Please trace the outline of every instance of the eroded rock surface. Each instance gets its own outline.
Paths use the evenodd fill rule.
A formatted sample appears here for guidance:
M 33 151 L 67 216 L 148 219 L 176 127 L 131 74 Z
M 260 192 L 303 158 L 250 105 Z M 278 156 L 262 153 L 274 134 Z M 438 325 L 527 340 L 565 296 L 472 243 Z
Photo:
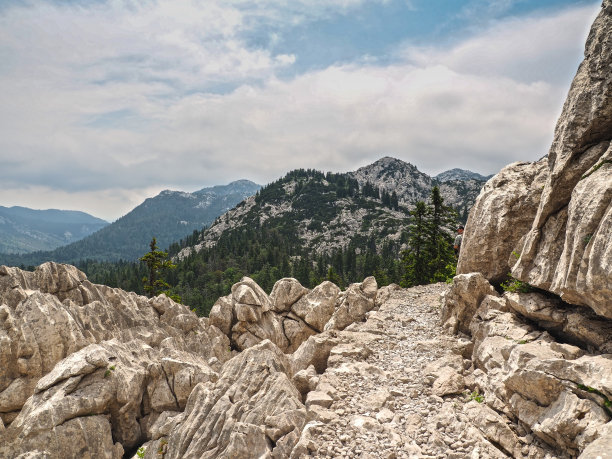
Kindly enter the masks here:
M 513 164 L 504 169 L 485 186 L 469 216 L 457 272 L 463 274 L 478 271 L 493 283 L 501 282 L 510 270 L 515 278 L 558 295 L 567 303 L 591 307 L 598 315 L 612 319 L 612 186 L 612 71 L 612 1 L 605 0 L 589 34 L 585 48 L 585 57 L 573 82 L 555 130 L 554 140 L 547 158 L 532 164 Z
M 489 295 L 482 297 L 480 289 L 476 289 L 470 302 L 462 283 L 458 281 L 446 296 L 451 299 L 459 295 L 467 302 L 478 305 L 473 315 L 462 315 L 461 320 L 467 323 L 474 345 L 472 355 L 474 383 L 489 409 L 510 419 L 518 419 L 531 434 L 554 449 L 559 457 L 578 457 L 594 440 L 605 444 L 609 431 L 607 426 L 611 420 L 610 400 L 612 396 L 612 355 L 599 352 L 608 350 L 612 321 L 596 317 L 591 313 L 584 316 L 568 305 L 563 305 L 561 301 L 538 293 L 505 293 L 503 297 Z M 514 457 L 521 457 L 517 451 L 503 448 Z M 461 307 L 456 302 L 447 302 L 446 308 Z
M 310 337 L 326 330 L 341 330 L 354 322 L 364 320 L 366 313 L 377 306 L 376 300 L 378 288 L 374 277 L 369 277 L 361 283 L 351 284 L 344 293 L 333 283 L 326 281 L 311 290 L 306 289 L 294 278 L 285 278 L 276 282 L 269 297 L 252 279 L 246 277 L 232 288 L 232 294 L 219 299 L 212 308 L 209 321 L 230 337 L 233 346 L 241 351 L 267 339 L 276 344 L 283 352 L 292 353 Z

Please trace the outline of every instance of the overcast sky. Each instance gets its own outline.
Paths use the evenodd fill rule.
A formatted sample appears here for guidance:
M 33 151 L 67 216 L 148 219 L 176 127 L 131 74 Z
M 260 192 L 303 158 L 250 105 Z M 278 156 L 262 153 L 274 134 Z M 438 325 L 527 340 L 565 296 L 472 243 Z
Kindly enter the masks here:
M 431 176 L 457 166 L 487 175 L 514 161 L 535 160 L 546 154 L 569 86 L 580 62 L 588 29 L 599 9 L 600 1 L 558 0 L 2 0 L 0 10 L 0 205 L 83 210 L 111 222 L 163 189 L 190 191 L 243 178 L 265 184 L 296 168 L 314 168 L 325 171 L 351 171 L 387 155 L 412 163 Z

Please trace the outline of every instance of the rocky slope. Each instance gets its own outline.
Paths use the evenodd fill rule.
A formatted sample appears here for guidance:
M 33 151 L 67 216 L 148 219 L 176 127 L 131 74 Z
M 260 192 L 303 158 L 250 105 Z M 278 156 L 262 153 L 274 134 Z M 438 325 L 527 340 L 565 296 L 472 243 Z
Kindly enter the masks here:
M 35 210 L 16 206 L 8 208 L 0 205 L 0 253 L 26 253 L 41 250 L 48 250 L 77 241 L 108 225 L 106 221 L 92 216 L 83 212 L 50 209 L 46 210 Z
M 235 284 L 230 295 L 219 299 L 209 319 L 198 319 L 189 309 L 162 296 L 151 299 L 89 283 L 79 271 L 69 266 L 48 263 L 31 273 L 3 266 L 0 271 L 0 350 L 0 457 L 20 458 L 135 457 L 137 450 L 147 458 L 273 457 L 456 458 L 472 457 L 563 458 L 592 458 L 610 451 L 610 413 L 605 401 L 612 397 L 610 358 L 594 352 L 606 350 L 609 343 L 590 342 L 590 351 L 556 341 L 535 323 L 556 320 L 554 305 L 532 312 L 536 297 L 511 294 L 500 297 L 480 274 L 458 276 L 452 286 L 440 284 L 404 289 L 393 286 L 378 289 L 372 277 L 343 291 L 327 281 L 311 291 L 289 277 L 277 282 L 269 296 L 248 277 Z M 440 313 L 447 327 L 460 329 L 468 322 L 474 341 L 443 333 Z M 567 331 L 586 341 L 597 324 L 593 322 Z M 530 326 L 519 322 L 514 314 L 522 305 L 534 314 Z
M 450 170 L 433 177 L 421 172 L 412 164 L 390 157 L 384 157 L 370 165 L 361 168 L 356 171 L 347 174 L 356 179 L 362 186 L 368 182 L 390 193 L 396 192 L 400 202 L 409 208 L 413 208 L 415 201 L 428 201 L 433 186 L 439 186 L 445 204 L 453 207 L 458 213 L 460 217 L 466 217 L 481 189 L 488 178 L 474 172 L 457 169 Z
M 260 186 L 247 180 L 240 180 L 226 185 L 207 188 L 191 193 L 166 190 L 154 197 L 148 199 L 124 216 L 97 232 L 79 241 L 59 248 L 50 252 L 40 252 L 19 256 L 0 255 L 0 263 L 12 265 L 37 265 L 46 261 L 73 263 L 86 259 L 93 259 L 102 261 L 135 260 L 148 251 L 149 242 L 154 235 L 157 239 L 159 247 L 166 248 L 171 244 L 210 224 L 218 217 L 246 198 L 253 195 L 259 190 Z

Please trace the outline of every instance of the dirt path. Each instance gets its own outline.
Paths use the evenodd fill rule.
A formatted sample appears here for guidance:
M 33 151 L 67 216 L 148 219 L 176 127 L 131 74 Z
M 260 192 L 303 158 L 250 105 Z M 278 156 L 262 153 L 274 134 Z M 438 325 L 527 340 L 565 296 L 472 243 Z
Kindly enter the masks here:
M 316 391 L 309 394 L 306 403 L 313 423 L 307 428 L 310 456 L 333 458 L 411 458 L 415 457 L 462 458 L 509 457 L 486 439 L 469 419 L 470 407 L 475 407 L 479 417 L 485 407 L 464 394 L 470 384 L 470 360 L 464 360 L 461 355 L 469 352 L 468 341 L 445 335 L 438 324 L 443 293 L 449 288 L 444 283 L 395 291 L 379 311 L 371 312 L 366 322 L 352 325 L 342 334 L 345 342 L 332 350 L 328 368 L 321 377 Z M 456 370 L 446 382 L 447 386 L 432 384 L 445 366 Z M 463 393 L 441 397 L 433 394 L 448 391 L 448 384 L 459 386 Z

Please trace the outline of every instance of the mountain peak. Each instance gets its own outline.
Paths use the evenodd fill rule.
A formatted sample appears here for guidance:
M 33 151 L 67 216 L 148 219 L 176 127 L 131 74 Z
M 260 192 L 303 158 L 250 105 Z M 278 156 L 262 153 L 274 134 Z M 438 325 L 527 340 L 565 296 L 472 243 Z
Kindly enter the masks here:
M 463 169 L 458 168 L 454 168 L 438 174 L 434 178 L 442 183 L 453 180 L 473 180 L 486 181 L 493 176 L 492 175 L 484 176 L 478 173 Z

